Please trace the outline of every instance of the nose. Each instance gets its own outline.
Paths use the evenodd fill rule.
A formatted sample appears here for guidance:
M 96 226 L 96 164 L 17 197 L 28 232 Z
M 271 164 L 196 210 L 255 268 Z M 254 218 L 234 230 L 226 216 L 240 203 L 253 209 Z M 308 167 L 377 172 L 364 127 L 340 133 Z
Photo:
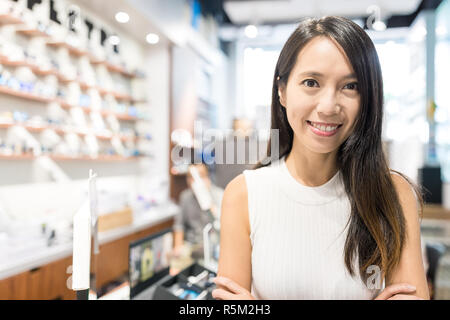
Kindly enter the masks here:
M 316 109 L 317 112 L 323 115 L 328 116 L 337 114 L 340 110 L 340 106 L 338 104 L 337 98 L 337 94 L 336 90 L 330 89 L 325 91 L 324 91 L 322 95 L 319 97 L 319 100 Z

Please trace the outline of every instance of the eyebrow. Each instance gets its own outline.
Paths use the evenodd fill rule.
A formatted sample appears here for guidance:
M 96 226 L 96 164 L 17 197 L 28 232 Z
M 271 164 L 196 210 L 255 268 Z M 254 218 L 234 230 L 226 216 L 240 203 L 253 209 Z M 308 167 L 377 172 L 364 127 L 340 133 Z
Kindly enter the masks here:
M 324 74 L 320 73 L 321 72 L 311 71 L 307 71 L 300 73 L 299 76 L 307 76 L 320 77 L 324 77 Z M 355 73 L 352 73 L 347 75 L 343 77 L 341 78 L 343 79 L 348 79 L 357 78 Z

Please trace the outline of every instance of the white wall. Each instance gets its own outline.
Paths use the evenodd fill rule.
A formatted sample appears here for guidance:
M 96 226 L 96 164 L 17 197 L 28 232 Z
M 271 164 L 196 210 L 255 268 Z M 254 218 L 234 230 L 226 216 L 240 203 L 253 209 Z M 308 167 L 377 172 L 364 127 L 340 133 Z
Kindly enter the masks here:
M 143 179 L 146 180 L 152 176 L 156 176 L 162 181 L 168 184 L 169 161 L 169 137 L 170 79 L 170 50 L 168 46 L 161 45 L 150 48 L 146 51 L 145 62 L 144 66 L 148 79 L 146 83 L 148 95 L 150 115 L 151 115 L 150 125 L 152 134 L 154 138 L 153 141 L 154 158 L 150 164 L 141 163 L 145 168 L 142 172 Z

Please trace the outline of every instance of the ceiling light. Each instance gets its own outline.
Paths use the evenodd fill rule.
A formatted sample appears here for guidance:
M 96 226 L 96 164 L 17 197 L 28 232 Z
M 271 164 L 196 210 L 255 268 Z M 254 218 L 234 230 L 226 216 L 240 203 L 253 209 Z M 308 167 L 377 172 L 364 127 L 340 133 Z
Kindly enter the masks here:
M 148 33 L 146 37 L 146 41 L 151 44 L 155 44 L 159 42 L 159 37 L 158 35 L 153 33 Z
M 258 30 L 256 26 L 254 25 L 249 25 L 245 27 L 245 35 L 249 38 L 255 38 L 258 34 Z
M 117 22 L 122 23 L 127 23 L 129 20 L 130 19 L 128 14 L 124 12 L 118 12 L 117 14 L 116 12 L 115 18 Z
M 109 42 L 113 45 L 118 45 L 120 42 L 120 38 L 118 36 L 114 35 L 109 37 Z

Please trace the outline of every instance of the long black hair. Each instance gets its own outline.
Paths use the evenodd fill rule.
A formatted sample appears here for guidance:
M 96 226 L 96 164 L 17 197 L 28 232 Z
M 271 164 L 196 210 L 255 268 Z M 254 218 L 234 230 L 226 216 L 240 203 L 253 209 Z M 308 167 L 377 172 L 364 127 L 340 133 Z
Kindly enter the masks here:
M 296 63 L 299 52 L 310 40 L 318 36 L 325 36 L 335 41 L 342 47 L 356 74 L 360 96 L 360 108 L 351 134 L 339 147 L 337 156 L 338 166 L 342 173 L 345 190 L 351 204 L 351 212 L 348 224 L 348 231 L 344 249 L 346 266 L 350 274 L 354 276 L 353 263 L 358 257 L 360 277 L 365 280 L 368 278 L 366 271 L 370 265 L 378 265 L 385 275 L 390 275 L 399 262 L 406 235 L 404 215 L 391 176 L 391 171 L 388 166 L 382 146 L 383 92 L 382 75 L 377 53 L 373 43 L 365 31 L 351 20 L 342 17 L 329 16 L 318 19 L 309 19 L 302 21 L 286 42 L 279 56 L 273 79 L 271 114 L 271 128 L 279 130 L 279 151 L 271 153 L 271 141 L 269 141 L 265 164 L 289 154 L 292 148 L 294 133 L 288 122 L 285 108 L 280 104 L 278 92 L 280 87 L 286 86 L 290 74 Z M 422 210 L 422 199 L 420 190 L 406 177 L 399 173 L 413 186 Z M 255 167 L 262 167 L 261 163 Z

